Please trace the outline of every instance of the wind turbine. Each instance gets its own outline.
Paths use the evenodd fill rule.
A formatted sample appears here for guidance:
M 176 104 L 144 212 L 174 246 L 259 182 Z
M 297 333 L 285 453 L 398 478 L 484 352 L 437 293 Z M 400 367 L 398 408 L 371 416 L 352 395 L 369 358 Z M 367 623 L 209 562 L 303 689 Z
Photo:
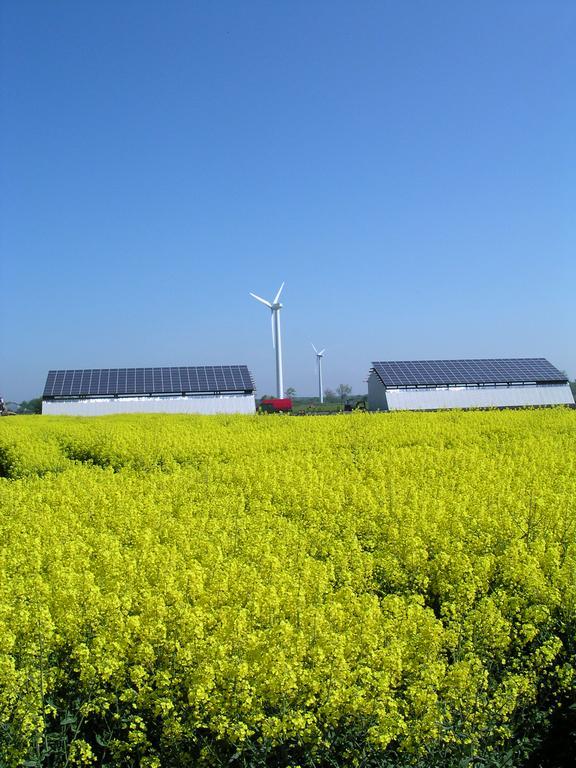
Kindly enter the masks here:
M 282 359 L 281 337 L 280 328 L 280 310 L 283 305 L 279 302 L 279 298 L 284 286 L 283 281 L 272 303 L 250 292 L 251 296 L 271 309 L 272 337 L 273 345 L 276 352 L 276 392 L 277 398 L 284 398 Z
M 318 368 L 318 377 L 319 395 L 320 403 L 324 403 L 323 390 L 322 367 L 322 359 L 325 349 L 323 349 L 319 352 L 312 343 L 312 347 L 316 355 Z

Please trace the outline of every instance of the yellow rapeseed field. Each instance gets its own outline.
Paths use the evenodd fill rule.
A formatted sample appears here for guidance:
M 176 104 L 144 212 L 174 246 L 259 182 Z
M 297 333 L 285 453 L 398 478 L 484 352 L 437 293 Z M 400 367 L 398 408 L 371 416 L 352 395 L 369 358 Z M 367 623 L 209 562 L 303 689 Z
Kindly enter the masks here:
M 5 766 L 338 766 L 457 766 L 476 756 L 490 766 L 524 758 L 556 709 L 576 700 L 576 412 L 562 409 L 505 412 L 360 414 L 325 417 L 223 416 L 24 417 L 0 420 L 0 765 Z

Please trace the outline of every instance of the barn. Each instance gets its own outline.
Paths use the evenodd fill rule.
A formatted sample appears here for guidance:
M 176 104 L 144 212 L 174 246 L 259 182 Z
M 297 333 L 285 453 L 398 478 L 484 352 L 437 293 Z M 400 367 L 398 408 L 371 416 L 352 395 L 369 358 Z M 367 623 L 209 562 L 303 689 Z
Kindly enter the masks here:
M 255 413 L 255 387 L 251 374 L 246 365 L 201 366 L 148 368 L 122 368 L 49 371 L 43 395 L 42 413 L 53 415 L 80 415 L 84 416 L 129 413 L 196 413 L 205 414 L 228 413 Z
M 574 405 L 574 399 L 566 376 L 544 358 L 521 358 L 517 359 L 485 359 L 373 362 L 368 379 L 368 409 L 374 411 L 415 410 L 432 410 L 458 408 L 523 407 L 562 405 Z

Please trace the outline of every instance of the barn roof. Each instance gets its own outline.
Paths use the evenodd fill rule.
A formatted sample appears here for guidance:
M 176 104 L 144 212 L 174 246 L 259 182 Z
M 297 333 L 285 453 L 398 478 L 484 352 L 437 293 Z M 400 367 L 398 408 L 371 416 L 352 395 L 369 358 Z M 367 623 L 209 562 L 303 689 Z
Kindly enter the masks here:
M 372 362 L 372 369 L 386 387 L 436 386 L 494 384 L 520 384 L 529 383 L 546 384 L 567 383 L 567 376 L 543 358 L 519 358 L 517 359 L 478 359 L 456 360 L 404 361 Z
M 49 370 L 43 395 L 44 398 L 68 397 L 87 397 L 133 395 L 203 394 L 220 393 L 252 393 L 255 388 L 251 374 L 246 365 L 217 365 L 211 366 L 162 367 L 154 368 L 129 368 Z

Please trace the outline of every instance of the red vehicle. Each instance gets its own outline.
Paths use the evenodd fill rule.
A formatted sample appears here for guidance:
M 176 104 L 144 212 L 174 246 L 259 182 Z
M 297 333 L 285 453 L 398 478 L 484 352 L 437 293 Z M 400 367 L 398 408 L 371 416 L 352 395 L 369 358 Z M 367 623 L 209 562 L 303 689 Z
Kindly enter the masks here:
M 292 411 L 292 400 L 289 398 L 267 398 L 261 400 L 259 406 L 260 410 L 267 413 L 288 413 Z

